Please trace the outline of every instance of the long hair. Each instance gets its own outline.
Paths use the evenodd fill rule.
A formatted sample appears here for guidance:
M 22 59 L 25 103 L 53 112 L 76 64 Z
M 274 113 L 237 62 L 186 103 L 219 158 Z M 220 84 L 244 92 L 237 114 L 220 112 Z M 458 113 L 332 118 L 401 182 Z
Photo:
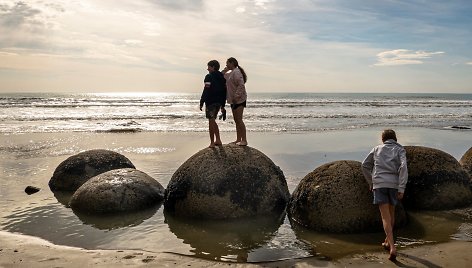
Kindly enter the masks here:
M 238 65 L 240 64 L 238 62 L 234 57 L 229 57 L 231 58 L 228 58 L 227 62 L 229 62 L 233 64 L 234 66 L 239 68 L 243 76 L 244 83 L 246 83 L 247 79 L 247 77 L 246 73 L 242 67 Z

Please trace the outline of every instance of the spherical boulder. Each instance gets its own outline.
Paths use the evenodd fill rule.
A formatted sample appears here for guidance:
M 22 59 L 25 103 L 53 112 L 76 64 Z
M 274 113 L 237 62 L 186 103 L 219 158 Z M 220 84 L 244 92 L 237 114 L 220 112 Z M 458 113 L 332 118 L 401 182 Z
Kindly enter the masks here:
M 75 210 L 91 214 L 120 212 L 129 211 L 135 211 L 156 205 L 163 200 L 165 190 L 161 184 L 157 181 L 143 172 L 132 168 L 116 169 L 98 175 L 85 182 L 73 195 L 70 201 L 70 206 Z
M 438 210 L 458 208 L 468 205 L 472 202 L 472 193 L 469 182 L 469 178 L 466 172 L 454 157 L 442 151 L 437 149 L 419 146 L 405 146 L 409 177 L 405 192 L 404 201 L 405 208 L 432 210 Z
M 472 181 L 472 146 L 462 157 L 459 162 L 465 170 L 467 172 L 468 172 L 470 178 Z
M 248 146 L 224 145 L 213 148 L 207 148 L 200 151 L 191 157 L 177 169 L 167 187 L 164 205 L 166 212 L 179 216 L 207 219 L 216 219 L 239 218 L 258 215 L 265 215 L 273 213 L 279 213 L 283 211 L 290 196 L 284 174 L 268 157 L 259 151 Z
M 49 182 L 49 186 L 52 191 L 75 191 L 84 183 L 92 177 L 110 170 L 124 168 L 135 168 L 135 167 L 128 158 L 118 153 L 107 150 L 98 149 L 96 150 L 89 150 L 75 155 L 68 158 L 58 165 Z
M 377 206 L 373 204 L 373 196 L 368 184 L 363 175 L 360 162 L 356 161 L 348 161 L 342 160 L 328 163 L 317 168 L 302 179 L 292 195 L 289 203 L 287 209 L 290 220 L 314 230 L 327 232 L 340 233 L 352 233 L 378 231 L 382 230 L 382 224 L 379 210 Z M 407 221 L 405 212 L 401 204 L 396 207 L 395 227 L 400 227 L 405 225 Z

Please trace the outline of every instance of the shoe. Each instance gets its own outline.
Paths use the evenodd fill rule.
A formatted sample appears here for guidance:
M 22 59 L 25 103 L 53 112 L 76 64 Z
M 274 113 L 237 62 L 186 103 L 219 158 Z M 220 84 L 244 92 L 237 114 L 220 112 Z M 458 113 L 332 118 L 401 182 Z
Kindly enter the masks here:
M 393 262 L 397 261 L 396 260 L 397 254 L 395 253 L 390 253 L 389 258 L 388 259 Z
M 388 251 L 390 250 L 390 247 L 388 243 L 387 242 L 383 242 L 382 245 L 383 248 Z
M 226 119 L 226 110 L 222 110 L 221 115 L 219 117 L 220 121 L 222 119 L 224 122 Z

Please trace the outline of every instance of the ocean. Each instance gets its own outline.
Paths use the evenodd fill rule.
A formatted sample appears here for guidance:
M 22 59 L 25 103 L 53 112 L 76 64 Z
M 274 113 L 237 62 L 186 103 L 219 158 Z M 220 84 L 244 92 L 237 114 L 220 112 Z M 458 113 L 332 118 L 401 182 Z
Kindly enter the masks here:
M 380 243 L 385 238 L 382 232 L 359 234 L 331 234 L 315 232 L 293 224 L 284 215 L 276 222 L 262 218 L 212 222 L 176 219 L 164 213 L 162 203 L 145 210 L 132 213 L 93 216 L 75 213 L 67 206 L 70 195 L 50 192 L 48 183 L 56 167 L 70 156 L 89 149 L 105 149 L 118 152 L 130 159 L 137 168 L 167 186 L 173 174 L 184 161 L 209 144 L 207 119 L 198 108 L 200 94 L 166 93 L 46 94 L 17 94 L 0 94 L 0 230 L 40 237 L 55 244 L 94 249 L 140 249 L 152 252 L 170 252 L 208 259 L 232 262 L 259 262 L 308 257 L 330 258 L 334 259 L 351 254 L 380 250 Z M 284 173 L 291 193 L 305 175 L 324 163 L 339 160 L 352 160 L 361 161 L 372 147 L 380 142 L 380 131 L 389 127 L 396 129 L 401 144 L 426 146 L 443 150 L 458 159 L 472 146 L 472 94 L 376 94 L 250 93 L 244 118 L 248 131 L 248 144 L 266 154 Z M 396 232 L 399 248 L 457 240 L 472 241 L 472 206 L 461 212 L 409 212 L 410 224 Z M 219 123 L 224 144 L 234 140 L 235 130 L 230 111 L 228 119 Z M 42 189 L 36 194 L 28 195 L 23 191 L 28 184 Z
M 377 126 L 443 128 L 472 128 L 472 94 L 365 94 L 289 93 L 254 93 L 249 95 L 248 104 L 244 117 L 247 131 L 268 132 L 316 131 L 353 129 Z M 206 132 L 207 128 L 205 116 L 198 108 L 200 95 L 188 93 L 125 93 L 55 94 L 41 93 L 19 94 L 0 94 L 0 133 L 86 132 Z M 229 118 L 220 124 L 221 131 L 231 131 L 235 128 L 228 108 Z

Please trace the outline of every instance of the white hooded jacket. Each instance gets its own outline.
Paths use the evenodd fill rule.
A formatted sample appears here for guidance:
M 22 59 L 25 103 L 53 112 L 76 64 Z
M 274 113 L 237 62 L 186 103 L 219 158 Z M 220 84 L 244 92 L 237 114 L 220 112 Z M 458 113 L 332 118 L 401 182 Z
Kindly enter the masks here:
M 362 170 L 365 178 L 369 184 L 373 189 L 382 188 L 391 188 L 398 189 L 399 193 L 404 193 L 408 179 L 408 174 L 406 154 L 404 147 L 391 139 L 389 139 L 382 144 L 373 148 L 362 163 Z

